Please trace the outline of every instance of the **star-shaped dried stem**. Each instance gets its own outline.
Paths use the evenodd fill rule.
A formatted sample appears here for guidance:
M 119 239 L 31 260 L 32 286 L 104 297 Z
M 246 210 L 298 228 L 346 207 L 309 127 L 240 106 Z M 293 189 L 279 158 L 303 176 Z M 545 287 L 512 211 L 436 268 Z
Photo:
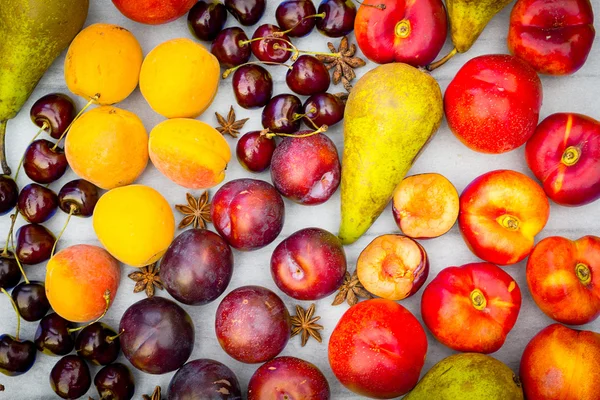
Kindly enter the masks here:
M 350 44 L 346 35 L 342 39 L 337 50 L 331 42 L 326 43 L 329 49 L 333 55 L 317 55 L 316 57 L 325 64 L 328 70 L 333 70 L 332 80 L 334 84 L 342 83 L 345 89 L 349 92 L 352 88 L 351 81 L 355 79 L 356 75 L 353 69 L 365 66 L 366 62 L 362 59 L 355 56 L 357 49 L 356 44 Z
M 236 120 L 236 115 L 232 105 L 226 119 L 219 113 L 214 112 L 220 126 L 215 128 L 223 135 L 228 134 L 233 137 L 237 138 L 242 128 L 249 119 L 250 118 L 246 118 L 241 120 Z
M 143 267 L 138 270 L 133 272 L 128 275 L 129 278 L 136 282 L 134 289 L 134 293 L 138 293 L 142 291 L 145 291 L 148 298 L 154 297 L 155 291 L 155 287 L 162 290 L 164 287 L 160 275 L 160 270 L 156 263 Z
M 187 205 L 176 205 L 175 208 L 185 216 L 181 221 L 178 226 L 179 229 L 183 229 L 191 225 L 195 229 L 206 229 L 206 223 L 211 222 L 210 209 L 209 194 L 207 190 L 196 200 L 190 193 L 186 193 Z
M 156 386 L 152 394 L 150 395 L 142 395 L 142 399 L 145 400 L 161 400 L 161 388 L 160 386 Z
M 338 293 L 335 298 L 332 304 L 334 306 L 342 304 L 346 301 L 350 306 L 357 304 L 360 298 L 370 299 L 373 296 L 363 287 L 358 278 L 356 270 L 352 276 L 346 271 L 344 282 L 340 288 Z
M 305 310 L 299 305 L 296 306 L 296 315 L 291 317 L 292 330 L 291 331 L 291 337 L 301 334 L 301 345 L 304 347 L 311 336 L 320 343 L 322 342 L 321 334 L 318 331 L 323 329 L 323 326 L 316 323 L 322 317 L 313 317 L 315 310 L 315 305 L 313 302 L 307 310 Z

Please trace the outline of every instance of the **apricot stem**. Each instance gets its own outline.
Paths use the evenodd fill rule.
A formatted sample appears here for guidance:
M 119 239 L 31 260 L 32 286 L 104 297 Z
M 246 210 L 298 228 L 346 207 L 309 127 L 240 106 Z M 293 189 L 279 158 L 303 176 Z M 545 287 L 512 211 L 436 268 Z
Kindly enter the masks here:
M 322 125 L 321 127 L 312 132 L 305 134 L 288 134 L 271 132 L 267 130 L 262 131 L 261 134 L 265 136 L 269 139 L 271 139 L 276 136 L 284 137 L 299 138 L 304 138 L 308 137 L 325 132 L 327 131 L 328 127 L 327 125 Z
M 56 150 L 57 146 L 70 130 L 72 126 L 85 111 L 93 104 L 97 102 L 101 95 L 98 93 L 89 100 L 87 104 L 83 107 L 71 122 L 60 137 L 56 142 L 52 148 L 53 151 Z
M 289 69 L 291 70 L 293 68 L 287 64 L 274 62 L 264 61 L 254 61 L 252 62 L 248 62 L 231 68 L 226 70 L 222 75 L 222 79 L 227 79 L 230 74 L 234 72 L 241 67 L 248 65 L 261 65 L 259 64 L 272 65 L 285 66 Z
M 443 65 L 453 57 L 458 53 L 456 52 L 458 52 L 456 48 L 453 48 L 453 50 L 445 56 L 439 60 L 432 63 L 426 66 L 426 69 L 431 72 L 432 71 L 438 68 Z
M 592 276 L 591 277 L 591 272 L 588 266 L 582 263 L 578 263 L 575 269 L 576 275 L 582 284 L 587 285 L 591 282 Z
M 36 140 L 42 132 L 46 130 L 49 126 L 46 121 L 45 121 L 42 126 L 31 140 L 28 145 L 28 146 Z M 15 175 L 14 179 L 15 181 L 16 182 L 25 157 L 25 152 L 24 152 L 19 162 Z
M 8 257 L 9 256 L 8 249 L 10 240 L 13 232 L 17 214 L 15 213 L 10 215 L 11 223 L 8 233 L 5 245 L 3 250 L 0 254 L 0 256 L 4 257 Z
M 487 302 L 485 297 L 483 293 L 478 289 L 474 289 L 470 294 L 470 298 L 473 306 L 476 309 L 481 311 L 482 310 L 486 308 L 487 304 Z
M 70 210 L 65 223 L 59 234 L 56 239 L 51 252 L 51 257 L 53 257 L 56 249 L 57 244 L 60 239 L 65 231 L 71 218 L 73 214 L 76 210 L 76 207 L 73 203 L 70 207 Z
M 567 166 L 572 166 L 576 164 L 580 158 L 581 154 L 581 150 L 577 147 L 573 146 L 571 146 L 564 150 L 561 160 L 562 163 Z
M 80 326 L 76 328 L 69 328 L 68 331 L 69 333 L 73 333 L 81 330 L 95 323 L 100 321 L 106 314 L 110 306 L 110 290 L 107 289 L 104 293 L 103 298 L 105 301 L 105 308 L 103 312 L 98 318 L 93 321 L 88 323 L 88 324 Z
M 21 323 L 20 320 L 20 314 L 18 310 L 17 306 L 13 299 L 10 295 L 5 289 L 0 287 L 0 289 L 9 299 L 17 316 L 17 326 L 16 333 L 15 337 L 17 341 L 19 340 L 20 328 Z
M 499 217 L 497 221 L 505 228 L 511 231 L 515 231 L 519 229 L 519 220 L 515 217 L 511 215 L 507 214 L 504 215 L 500 217 Z
M 396 24 L 395 29 L 395 35 L 400 38 L 405 38 L 409 36 L 411 32 L 411 25 L 409 20 L 403 19 Z

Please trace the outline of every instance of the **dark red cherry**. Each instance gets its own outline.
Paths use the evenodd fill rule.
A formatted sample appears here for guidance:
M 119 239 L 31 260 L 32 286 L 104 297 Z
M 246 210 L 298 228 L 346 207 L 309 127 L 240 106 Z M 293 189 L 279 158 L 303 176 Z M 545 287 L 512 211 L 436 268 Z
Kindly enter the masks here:
M 130 370 L 126 365 L 119 363 L 115 363 L 103 367 L 96 375 L 94 379 L 94 383 L 101 399 L 120 400 L 129 400 L 133 398 L 135 390 L 134 378 Z
M 211 48 L 211 52 L 218 59 L 221 66 L 225 68 L 231 68 L 248 62 L 251 56 L 251 47 L 248 42 L 248 37 L 244 31 L 238 27 L 233 27 L 222 30 L 217 36 L 213 42 Z
M 68 162 L 65 154 L 62 148 L 58 147 L 54 148 L 54 143 L 44 139 L 33 141 L 26 149 L 23 162 L 23 167 L 28 177 L 32 180 L 38 183 L 45 184 L 53 182 L 63 176 L 68 166 Z
M 96 204 L 99 198 L 98 188 L 93 184 L 83 179 L 76 179 L 65 184 L 60 190 L 58 196 L 59 206 L 62 211 L 66 213 L 82 217 L 88 217 L 92 216 Z
M 342 120 L 344 115 L 345 105 L 344 101 L 337 96 L 329 93 L 318 93 L 308 98 L 303 106 L 303 112 L 305 116 L 303 120 L 306 125 L 310 128 L 317 128 L 323 125 L 332 126 L 336 124 Z
M 75 339 L 70 330 L 74 328 L 73 324 L 55 313 L 51 313 L 41 318 L 35 335 L 34 342 L 38 350 L 46 354 L 60 356 L 69 354 L 73 350 L 75 343 Z
M 188 14 L 188 25 L 191 31 L 198 39 L 206 41 L 211 41 L 215 39 L 225 24 L 227 19 L 227 11 L 225 7 L 221 2 L 216 0 L 210 1 L 200 0 L 191 8 Z
M 294 63 L 286 75 L 286 82 L 291 90 L 298 94 L 308 96 L 326 91 L 329 87 L 330 83 L 330 76 L 328 71 L 323 63 L 315 57 L 308 55 L 301 55 Z
M 17 285 L 11 292 L 11 296 L 16 305 L 20 315 L 24 320 L 32 322 L 41 320 L 46 315 L 50 309 L 50 305 L 45 292 L 45 288 L 42 282 L 34 281 L 24 282 Z
M 58 196 L 50 189 L 35 183 L 24 186 L 19 195 L 18 202 L 18 209 L 19 211 L 26 221 L 37 224 L 45 222 L 54 215 L 58 206 Z
M 53 391 L 60 397 L 64 399 L 77 399 L 83 396 L 89 389 L 91 385 L 91 377 L 89 368 L 84 359 L 76 355 L 67 355 L 60 359 L 51 370 L 50 375 L 50 384 Z
M 318 8 L 318 13 L 320 14 L 325 13 L 324 17 L 317 20 L 316 23 L 317 29 L 323 34 L 329 37 L 343 37 L 353 31 L 354 27 L 354 23 L 357 11 L 356 7 L 353 0 L 322 0 Z
M 258 22 L 264 13 L 266 6 L 266 0 L 225 0 L 225 5 L 228 11 L 244 26 L 251 26 Z
M 61 93 L 52 93 L 39 98 L 32 106 L 30 112 L 30 116 L 35 125 L 41 128 L 46 127 L 46 132 L 55 139 L 59 139 L 74 119 L 77 113 L 75 105 L 71 98 Z
M 274 139 L 269 139 L 259 131 L 253 131 L 245 134 L 238 140 L 236 147 L 236 153 L 238 160 L 243 167 L 249 171 L 254 172 L 261 172 L 269 168 L 272 156 L 277 144 Z
M 281 36 L 275 36 L 274 33 L 281 32 L 280 28 L 271 24 L 263 24 L 257 28 L 252 37 L 253 41 L 251 44 L 252 53 L 261 61 L 269 62 L 284 63 L 291 57 L 292 53 L 285 49 L 291 49 L 287 42 L 290 42 L 290 38 L 284 34 Z M 264 38 L 260 40 L 256 40 L 256 39 Z
M 290 134 L 299 130 L 301 123 L 302 104 L 300 99 L 296 96 L 291 94 L 281 94 L 272 98 L 262 111 L 262 126 L 272 132 Z
M 239 105 L 244 108 L 249 109 L 259 108 L 265 106 L 272 97 L 273 85 L 271 74 L 266 69 L 258 65 L 250 64 L 239 67 L 233 74 L 232 83 L 234 94 Z
M 13 209 L 17 203 L 19 192 L 16 182 L 9 176 L 5 175 L 0 175 L 0 215 L 4 215 Z
M 4 334 L 0 336 L 0 372 L 8 376 L 18 376 L 28 371 L 33 365 L 35 361 L 37 352 L 35 345 L 32 341 L 26 340 L 20 340 L 10 335 Z
M 313 29 L 316 23 L 316 17 L 311 17 L 316 14 L 316 9 L 312 0 L 284 0 L 278 6 L 275 15 L 279 26 L 282 30 L 287 31 L 288 36 L 293 37 L 300 37 L 308 35 Z
M 6 252 L 0 253 L 0 288 L 7 290 L 12 288 L 16 286 L 20 281 L 21 277 L 21 273 L 18 265 L 13 253 L 7 250 Z
M 77 354 L 93 364 L 100 365 L 107 365 L 115 361 L 119 355 L 121 348 L 120 341 L 116 332 L 106 324 L 100 322 L 96 322 L 81 330 L 76 339 L 75 346 Z
M 41 263 L 49 259 L 56 239 L 52 233 L 42 225 L 34 224 L 27 224 L 20 227 L 16 234 L 16 255 L 23 264 L 32 265 Z

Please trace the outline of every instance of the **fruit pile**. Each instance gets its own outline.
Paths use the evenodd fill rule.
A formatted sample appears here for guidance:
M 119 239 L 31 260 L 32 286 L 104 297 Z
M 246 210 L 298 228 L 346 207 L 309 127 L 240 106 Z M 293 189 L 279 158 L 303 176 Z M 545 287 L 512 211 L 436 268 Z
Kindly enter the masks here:
M 0 14 L 0 130 L 0 215 L 7 230 L 0 254 L 0 288 L 16 315 L 16 334 L 0 334 L 0 372 L 9 377 L 26 374 L 40 357 L 54 356 L 47 391 L 63 398 L 206 400 L 335 400 L 334 379 L 355 395 L 378 399 L 505 400 L 600 400 L 600 238 L 592 233 L 578 239 L 552 235 L 536 242 L 555 209 L 587 205 L 600 199 L 600 121 L 571 111 L 552 114 L 542 121 L 543 75 L 574 75 L 586 62 L 595 37 L 590 0 L 516 0 L 509 17 L 506 54 L 481 55 L 466 61 L 442 94 L 436 71 L 470 49 L 492 18 L 511 2 L 507 0 L 320 0 L 285 0 L 270 8 L 264 0 L 112 0 L 110 11 L 145 25 L 167 24 L 187 15 L 189 31 L 157 45 L 145 55 L 134 33 L 113 23 L 86 24 L 88 0 L 7 0 Z M 459 192 L 449 178 L 435 172 L 406 176 L 445 120 L 459 142 L 489 158 L 523 147 L 531 177 L 511 169 L 495 169 L 479 176 Z M 65 48 L 64 73 L 65 87 L 81 101 L 61 92 L 45 94 L 30 105 L 30 119 L 37 128 L 12 174 L 4 153 L 6 131 L 50 66 Z M 549 319 L 523 350 L 518 375 L 492 355 L 517 338 L 511 333 L 530 298 Z M 282 236 L 288 210 L 307 214 L 333 198 L 340 187 L 339 234 L 310 226 Z M 461 266 L 429 256 L 429 240 L 447 234 L 456 225 L 474 260 Z M 139 182 L 149 163 L 175 188 L 186 188 L 186 204 L 171 205 L 171 196 Z M 304 345 L 327 347 L 329 368 L 282 354 L 294 336 Z M 76 228 L 93 230 L 97 242 L 67 245 L 61 239 L 73 215 L 92 222 Z M 239 274 L 268 274 L 268 265 L 240 266 L 264 247 L 270 253 L 270 288 L 253 284 Z M 162 119 L 151 128 L 123 102 L 139 87 L 143 103 Z M 218 95 L 238 105 L 209 123 L 206 112 Z M 391 202 L 387 219 L 398 226 L 379 236 L 365 235 Z M 434 340 L 455 353 L 424 370 Z M 321 320 L 316 308 L 350 305 L 337 322 Z M 168 386 L 139 387 L 140 374 L 169 375 Z M 300 49 L 296 43 L 304 36 L 327 44 L 328 52 Z M 66 216 L 66 223 L 56 235 L 46 226 L 59 208 Z M 246 388 L 233 371 L 242 364 L 256 365 Z M 8 378 L 0 387 L 11 399 L 27 397 Z M 232 144 L 245 176 L 231 180 Z M 21 336 L 21 320 L 38 323 L 32 341 Z M 135 282 L 136 298 L 119 289 L 123 275 Z M 206 357 L 190 360 L 199 347 L 200 354 L 220 352 L 229 365 Z M 206 324 L 221 348 L 206 349 Z M 438 59 L 449 30 L 452 50 Z M 236 107 L 251 111 L 251 118 L 236 119 Z M 526 263 L 521 287 L 514 264 Z M 280 86 L 271 74 L 276 69 L 286 72 Z M 416 298 L 420 312 L 415 315 L 405 306 Z M 343 145 L 333 136 L 336 124 L 343 129 Z M 262 129 L 243 129 L 255 117 Z M 115 301 L 129 305 L 116 316 Z M 201 318 L 191 318 L 191 307 L 199 307 Z M 183 215 L 178 226 L 173 208 Z M 580 331 L 564 325 L 587 325 Z M 62 183 L 70 173 L 79 178 Z

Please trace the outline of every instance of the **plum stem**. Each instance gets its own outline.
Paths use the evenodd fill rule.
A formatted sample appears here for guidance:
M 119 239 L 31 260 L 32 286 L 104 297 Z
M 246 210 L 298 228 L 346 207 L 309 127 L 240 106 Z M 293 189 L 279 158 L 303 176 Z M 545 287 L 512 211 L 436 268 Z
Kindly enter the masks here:
M 28 145 L 28 146 L 36 140 L 42 132 L 44 132 L 49 126 L 48 124 L 45 120 L 42 126 L 31 140 Z M 23 164 L 26 152 L 24 152 L 19 162 L 15 175 L 14 179 L 16 183 L 19 173 Z
M 456 55 L 458 51 L 455 46 L 455 48 L 445 56 L 439 60 L 432 63 L 426 66 L 426 69 L 431 72 L 432 71 L 438 68 L 443 65 L 453 57 Z
M 71 204 L 69 213 L 66 220 L 64 225 L 56 239 L 53 246 L 51 253 L 51 257 L 53 257 L 54 256 L 57 244 L 61 238 L 67 227 L 72 216 L 76 210 L 76 206 L 73 204 Z
M 238 69 L 244 66 L 249 65 L 262 65 L 260 64 L 271 65 L 284 66 L 291 70 L 293 68 L 287 64 L 274 62 L 264 61 L 254 61 L 252 62 L 248 62 L 231 68 L 226 70 L 222 75 L 223 80 L 224 79 L 228 78 L 229 75 L 234 72 Z
M 482 310 L 486 308 L 487 304 L 486 298 L 485 297 L 483 293 L 479 289 L 475 289 L 470 293 L 470 297 L 473 307 L 476 309 L 481 311 Z
M 591 272 L 588 266 L 582 263 L 578 263 L 576 266 L 575 271 L 576 269 L 576 274 L 578 278 L 582 284 L 587 285 L 591 282 L 592 279 Z
M 103 312 L 99 317 L 85 325 L 80 326 L 76 328 L 69 328 L 68 331 L 69 333 L 73 333 L 81 330 L 95 323 L 100 321 L 106 314 L 107 313 L 110 306 L 110 296 L 111 292 L 107 289 L 103 294 L 103 298 L 105 302 L 105 308 Z
M 9 176 L 11 175 L 11 170 L 8 164 L 6 159 L 5 144 L 6 129 L 7 125 L 7 120 L 2 120 L 4 121 L 0 121 L 0 162 L 3 174 Z
M 20 318 L 20 314 L 16 304 L 14 300 L 10 295 L 4 288 L 0 287 L 0 289 L 9 299 L 17 316 L 17 326 L 16 333 L 15 337 L 18 342 L 19 339 L 20 329 L 21 323 Z
M 53 152 L 56 149 L 58 145 L 63 139 L 70 130 L 73 125 L 80 117 L 90 106 L 98 101 L 100 97 L 100 93 L 97 93 L 96 95 L 91 98 L 88 102 L 79 112 L 67 127 L 60 137 L 56 142 L 52 148 Z

